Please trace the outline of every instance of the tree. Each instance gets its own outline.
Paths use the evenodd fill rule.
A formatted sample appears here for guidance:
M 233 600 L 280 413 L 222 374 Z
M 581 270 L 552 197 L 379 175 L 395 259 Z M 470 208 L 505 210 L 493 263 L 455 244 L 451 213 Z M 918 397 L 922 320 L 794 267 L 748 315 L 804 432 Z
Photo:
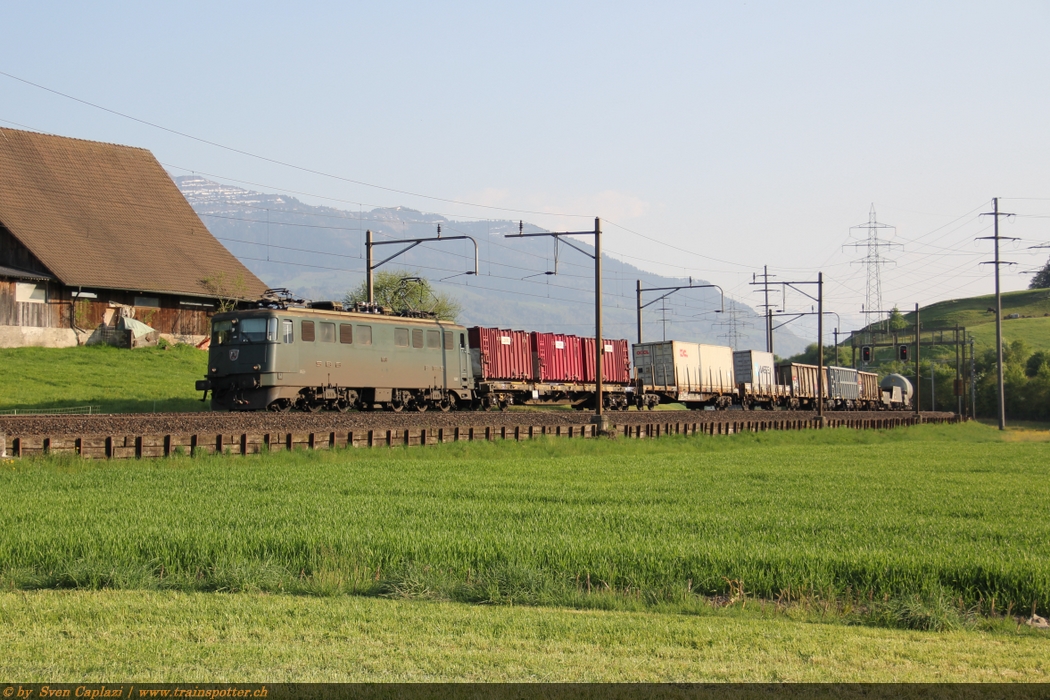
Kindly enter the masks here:
M 1029 289 L 1037 289 L 1050 288 L 1050 258 L 1041 270 L 1036 273 L 1029 285 Z
M 216 298 L 218 313 L 227 312 L 235 309 L 239 301 L 244 299 L 247 293 L 247 286 L 243 274 L 239 274 L 230 281 L 224 271 L 219 273 L 203 278 L 198 283 L 212 296 Z
M 912 324 L 909 324 L 905 319 L 903 315 L 897 306 L 894 306 L 890 314 L 889 325 L 890 330 L 901 330 L 910 328 Z
M 415 273 L 403 270 L 376 272 L 374 279 L 374 299 L 377 304 L 392 308 L 395 313 L 410 311 L 420 311 L 432 313 L 439 319 L 453 321 L 462 310 L 460 303 L 446 293 L 434 291 L 430 282 Z M 343 302 L 349 305 L 367 302 L 367 282 L 363 282 L 355 289 L 348 291 Z

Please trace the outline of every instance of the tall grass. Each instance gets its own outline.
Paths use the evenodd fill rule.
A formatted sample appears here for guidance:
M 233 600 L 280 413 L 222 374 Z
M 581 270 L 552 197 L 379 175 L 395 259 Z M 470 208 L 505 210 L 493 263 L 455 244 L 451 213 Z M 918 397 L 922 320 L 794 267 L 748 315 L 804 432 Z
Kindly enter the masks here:
M 99 587 L 287 591 L 316 594 L 350 593 L 485 602 L 640 608 L 688 608 L 702 596 L 849 601 L 858 605 L 879 603 L 906 626 L 951 627 L 944 605 L 963 611 L 1043 610 L 1050 604 L 1050 450 L 1041 442 L 1005 442 L 986 425 L 926 426 L 886 432 L 837 430 L 637 441 L 537 441 L 519 444 L 453 444 L 433 448 L 359 450 L 98 463 L 53 459 L 11 463 L 0 470 L 0 582 L 9 587 Z

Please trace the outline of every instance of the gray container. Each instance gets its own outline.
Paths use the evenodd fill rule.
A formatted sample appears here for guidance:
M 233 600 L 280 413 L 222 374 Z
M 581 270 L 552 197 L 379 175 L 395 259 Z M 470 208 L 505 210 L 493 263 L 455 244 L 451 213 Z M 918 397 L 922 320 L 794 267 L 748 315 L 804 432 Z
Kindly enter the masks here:
M 828 379 L 828 397 L 833 400 L 856 401 L 860 400 L 860 386 L 858 380 L 858 371 L 851 368 L 828 366 L 826 370 Z
M 751 350 L 733 352 L 734 372 L 736 382 L 742 384 L 750 384 L 752 393 L 761 394 L 773 394 L 777 385 L 773 354 L 768 352 Z

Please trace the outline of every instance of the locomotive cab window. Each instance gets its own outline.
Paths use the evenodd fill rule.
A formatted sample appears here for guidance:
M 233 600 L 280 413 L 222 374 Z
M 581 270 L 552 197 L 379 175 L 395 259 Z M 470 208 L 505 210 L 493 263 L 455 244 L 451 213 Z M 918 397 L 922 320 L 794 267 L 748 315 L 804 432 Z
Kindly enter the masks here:
M 423 348 L 424 344 L 424 335 L 422 329 L 412 329 L 412 347 L 418 349 Z
M 276 319 L 256 318 L 242 318 L 238 324 L 238 329 L 241 343 L 258 343 L 265 342 L 276 337 Z M 267 322 L 272 320 L 272 324 Z
M 345 344 L 353 344 L 353 328 L 351 324 L 340 324 L 339 329 L 339 335 L 340 343 Z
M 292 343 L 294 340 L 294 321 L 287 319 L 283 319 L 281 323 L 282 333 L 282 343 Z
M 307 321 L 305 320 L 301 322 L 301 339 L 305 342 L 313 342 L 315 339 L 315 326 L 313 321 Z
M 231 321 L 226 320 L 224 321 L 214 321 L 212 327 L 213 339 L 217 344 L 222 345 L 230 343 L 232 339 L 232 331 L 233 327 Z
M 395 328 L 394 333 L 395 346 L 400 347 L 408 347 L 409 343 L 409 334 L 408 329 L 399 328 Z
M 357 326 L 358 344 L 363 345 L 372 345 L 372 326 L 362 325 Z
M 440 332 L 435 330 L 427 330 L 427 349 L 436 349 L 441 347 L 441 339 Z
M 334 343 L 336 338 L 335 335 L 335 323 L 322 322 L 319 324 L 320 328 L 320 338 L 321 342 L 330 343 Z

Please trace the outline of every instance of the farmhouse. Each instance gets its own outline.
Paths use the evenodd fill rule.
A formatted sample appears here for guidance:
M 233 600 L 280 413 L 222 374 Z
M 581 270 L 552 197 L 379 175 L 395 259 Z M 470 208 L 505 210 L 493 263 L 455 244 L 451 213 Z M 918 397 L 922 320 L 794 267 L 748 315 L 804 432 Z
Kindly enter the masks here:
M 199 337 L 208 334 L 208 324 L 218 297 L 256 297 L 267 288 L 207 230 L 158 161 L 145 149 L 0 128 L 0 347 L 39 345 L 58 347 L 85 343 L 104 324 L 111 326 L 116 318 L 133 318 L 164 334 Z

